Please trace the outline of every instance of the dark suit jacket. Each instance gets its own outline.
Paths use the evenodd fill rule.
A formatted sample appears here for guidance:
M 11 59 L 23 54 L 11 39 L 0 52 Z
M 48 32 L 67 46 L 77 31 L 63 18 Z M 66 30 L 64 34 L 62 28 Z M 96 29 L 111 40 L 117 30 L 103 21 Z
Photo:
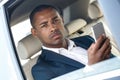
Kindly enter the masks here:
M 72 71 L 80 68 L 82 68 L 86 65 L 83 65 L 83 64 L 71 59 L 56 53 L 55 52 L 43 49 L 42 48 L 42 52 L 38 59 L 37 63 L 33 66 L 32 71 L 32 73 L 34 80 L 49 80 L 51 79 L 59 76 Z M 78 38 L 72 39 L 75 43 L 76 45 L 86 49 L 88 49 L 91 44 L 91 42 L 92 44 L 94 40 L 89 36 L 82 36 L 84 37 L 80 37 Z

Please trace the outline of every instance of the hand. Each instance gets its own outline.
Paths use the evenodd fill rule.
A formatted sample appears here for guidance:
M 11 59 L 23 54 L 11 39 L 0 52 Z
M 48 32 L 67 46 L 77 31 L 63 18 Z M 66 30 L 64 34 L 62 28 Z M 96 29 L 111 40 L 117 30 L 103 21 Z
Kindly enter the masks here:
M 96 42 L 92 44 L 88 50 L 88 65 L 91 65 L 104 60 L 109 58 L 111 51 L 110 39 L 106 37 L 103 35 L 101 35 L 97 40 Z M 104 41 L 104 42 L 103 43 L 103 41 Z

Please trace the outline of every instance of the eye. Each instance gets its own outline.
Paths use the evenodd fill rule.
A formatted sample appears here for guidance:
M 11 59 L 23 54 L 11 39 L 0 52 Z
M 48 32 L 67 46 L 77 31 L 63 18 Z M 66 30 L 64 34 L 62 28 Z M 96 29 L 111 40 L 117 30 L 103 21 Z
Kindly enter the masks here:
M 54 19 L 53 23 L 55 24 L 60 23 L 60 19 L 56 18 L 57 19 Z
M 44 24 L 42 24 L 41 23 L 40 28 L 44 28 L 48 26 L 45 22 Z

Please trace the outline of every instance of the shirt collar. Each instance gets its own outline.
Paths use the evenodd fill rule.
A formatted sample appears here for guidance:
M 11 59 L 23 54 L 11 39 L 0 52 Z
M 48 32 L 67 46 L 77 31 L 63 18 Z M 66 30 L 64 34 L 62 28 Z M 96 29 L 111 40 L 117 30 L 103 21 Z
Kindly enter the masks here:
M 67 38 L 68 42 L 68 50 L 70 50 L 77 45 L 75 45 L 75 44 L 72 40 L 68 39 Z M 63 48 L 51 48 L 44 46 L 42 46 L 44 50 L 45 49 L 50 50 L 55 52 L 58 53 L 59 53 L 59 50 Z
M 74 47 L 76 47 L 75 43 L 71 40 L 68 39 L 68 50 L 70 50 Z

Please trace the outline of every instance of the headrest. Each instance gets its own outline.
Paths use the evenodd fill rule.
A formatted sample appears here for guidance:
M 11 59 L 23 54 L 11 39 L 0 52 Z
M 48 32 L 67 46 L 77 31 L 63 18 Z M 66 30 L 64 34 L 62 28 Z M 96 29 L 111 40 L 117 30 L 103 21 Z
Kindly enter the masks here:
M 17 51 L 18 51 L 18 55 L 19 55 L 21 59 L 28 59 L 29 58 L 39 51 L 40 51 L 41 47 L 42 44 L 41 44 L 40 40 L 32 36 L 32 34 L 31 34 L 27 36 L 18 42 Z
M 88 9 L 88 14 L 89 18 L 93 19 L 97 19 L 103 16 L 102 11 L 101 12 L 100 7 L 97 1 L 93 1 L 93 2 L 89 4 Z
M 79 30 L 87 24 L 87 22 L 83 19 L 78 19 L 74 20 L 67 24 L 66 27 L 70 36 L 72 34 Z
M 90 0 L 89 3 L 91 3 L 97 0 Z

